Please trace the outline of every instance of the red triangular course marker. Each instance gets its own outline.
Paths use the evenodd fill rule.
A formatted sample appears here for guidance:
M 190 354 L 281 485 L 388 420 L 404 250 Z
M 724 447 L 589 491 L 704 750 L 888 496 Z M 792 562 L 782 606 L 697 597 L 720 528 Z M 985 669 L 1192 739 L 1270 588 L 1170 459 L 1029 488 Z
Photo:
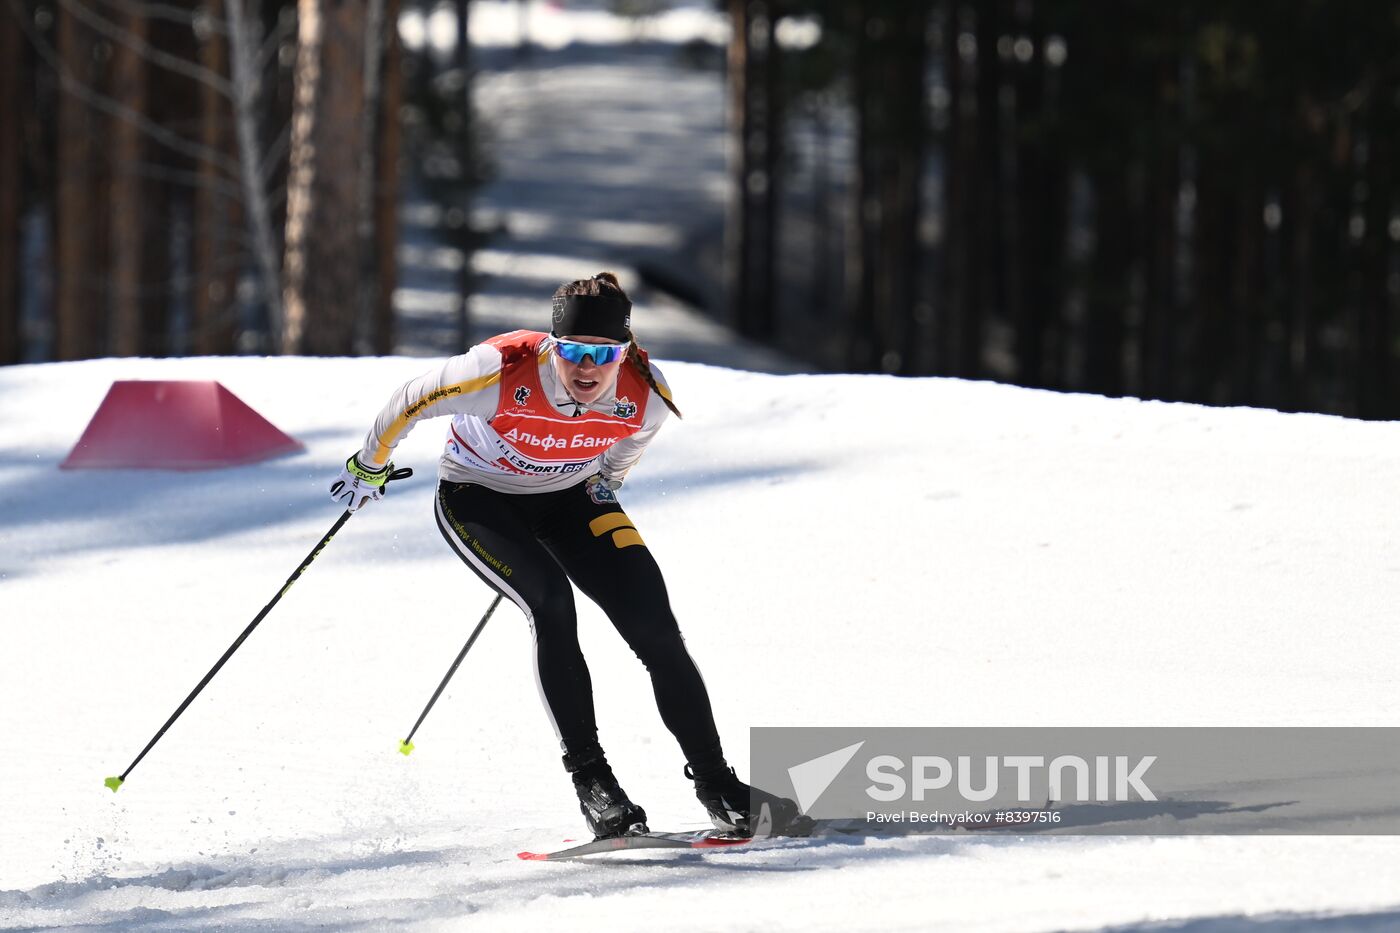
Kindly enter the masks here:
M 64 469 L 154 469 L 195 470 L 247 464 L 303 450 L 305 446 L 282 432 L 216 381 L 116 381 L 67 458 L 59 466 Z

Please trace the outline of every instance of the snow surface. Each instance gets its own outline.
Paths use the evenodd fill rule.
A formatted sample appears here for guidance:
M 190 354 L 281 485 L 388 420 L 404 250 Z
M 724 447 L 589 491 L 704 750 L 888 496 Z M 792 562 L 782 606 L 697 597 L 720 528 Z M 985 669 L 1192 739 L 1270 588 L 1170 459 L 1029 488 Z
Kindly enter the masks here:
M 1376 930 L 1400 927 L 1400 838 L 1227 838 L 921 837 L 554 864 L 518 862 L 516 850 L 554 846 L 583 831 L 531 674 L 527 626 L 509 605 L 488 626 L 404 759 L 395 749 L 490 598 L 441 540 L 430 516 L 433 467 L 446 425 L 425 424 L 406 440 L 397 461 L 420 474 L 353 519 L 115 796 L 105 789 L 339 514 L 324 490 L 392 387 L 429 365 L 422 358 L 102 360 L 0 368 L 0 736 L 0 929 L 929 929 Z M 1393 725 L 1400 644 L 1393 619 L 1400 581 L 1393 514 L 1400 427 L 1326 417 L 1061 395 L 945 379 L 766 375 L 677 362 L 665 367 L 686 420 L 667 425 L 621 494 L 662 566 L 690 649 L 704 672 L 729 754 L 746 773 L 750 725 Z M 65 472 L 56 469 L 114 378 L 215 378 L 307 446 L 305 454 L 213 473 Z M 582 638 L 594 675 L 603 739 L 621 779 L 659 828 L 687 829 L 704 823 L 640 666 L 591 603 L 580 601 Z
M 606 0 L 474 0 L 468 19 L 471 45 L 486 48 L 515 48 L 524 40 L 536 48 L 554 50 L 574 44 L 609 45 L 644 40 L 672 43 L 703 42 L 724 46 L 729 38 L 729 18 L 718 11 L 712 0 L 666 0 L 655 15 L 633 19 L 613 14 Z M 449 4 L 440 4 L 428 16 L 410 9 L 401 18 L 400 31 L 410 48 L 427 44 L 444 53 L 455 44 L 456 28 L 455 12 Z

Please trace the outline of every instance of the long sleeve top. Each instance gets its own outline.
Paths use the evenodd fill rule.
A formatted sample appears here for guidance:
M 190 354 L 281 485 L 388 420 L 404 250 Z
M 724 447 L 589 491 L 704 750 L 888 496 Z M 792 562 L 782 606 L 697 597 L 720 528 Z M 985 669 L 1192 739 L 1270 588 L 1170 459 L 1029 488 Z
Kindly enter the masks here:
M 389 462 L 397 445 L 421 420 L 451 415 L 444 453 L 439 462 L 439 477 L 454 482 L 474 482 L 502 492 L 537 493 L 566 488 L 596 473 L 619 481 L 633 467 L 670 413 L 660 394 L 670 391 L 657 367 L 649 366 L 657 388 L 650 387 L 630 360 L 623 363 L 613 390 L 585 405 L 575 402 L 556 374 L 552 359 L 552 338 L 536 332 L 518 331 L 488 340 L 397 388 L 377 416 L 358 456 L 361 463 L 373 469 Z

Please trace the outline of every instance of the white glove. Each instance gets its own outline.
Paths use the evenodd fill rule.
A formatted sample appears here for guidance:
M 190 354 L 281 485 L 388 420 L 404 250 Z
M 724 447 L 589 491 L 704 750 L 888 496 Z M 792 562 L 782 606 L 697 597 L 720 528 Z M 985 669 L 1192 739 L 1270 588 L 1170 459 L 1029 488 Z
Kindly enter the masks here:
M 347 461 L 339 476 L 330 488 L 331 498 L 353 512 L 371 501 L 377 501 L 385 495 L 386 483 L 393 469 L 392 462 L 378 470 L 371 470 L 360 464 L 355 454 Z
M 585 489 L 593 502 L 600 505 L 617 504 L 615 492 L 622 484 L 623 480 L 605 477 L 601 472 L 588 477 L 585 481 Z

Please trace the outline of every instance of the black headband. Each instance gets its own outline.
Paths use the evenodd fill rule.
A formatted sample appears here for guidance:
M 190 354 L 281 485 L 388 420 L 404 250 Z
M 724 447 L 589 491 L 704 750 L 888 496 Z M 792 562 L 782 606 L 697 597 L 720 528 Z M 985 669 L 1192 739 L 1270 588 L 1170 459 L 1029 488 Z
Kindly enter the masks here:
M 630 324 L 631 301 L 617 295 L 570 295 L 553 299 L 552 333 L 555 337 L 568 336 L 584 336 L 603 337 L 622 343 L 631 339 Z

